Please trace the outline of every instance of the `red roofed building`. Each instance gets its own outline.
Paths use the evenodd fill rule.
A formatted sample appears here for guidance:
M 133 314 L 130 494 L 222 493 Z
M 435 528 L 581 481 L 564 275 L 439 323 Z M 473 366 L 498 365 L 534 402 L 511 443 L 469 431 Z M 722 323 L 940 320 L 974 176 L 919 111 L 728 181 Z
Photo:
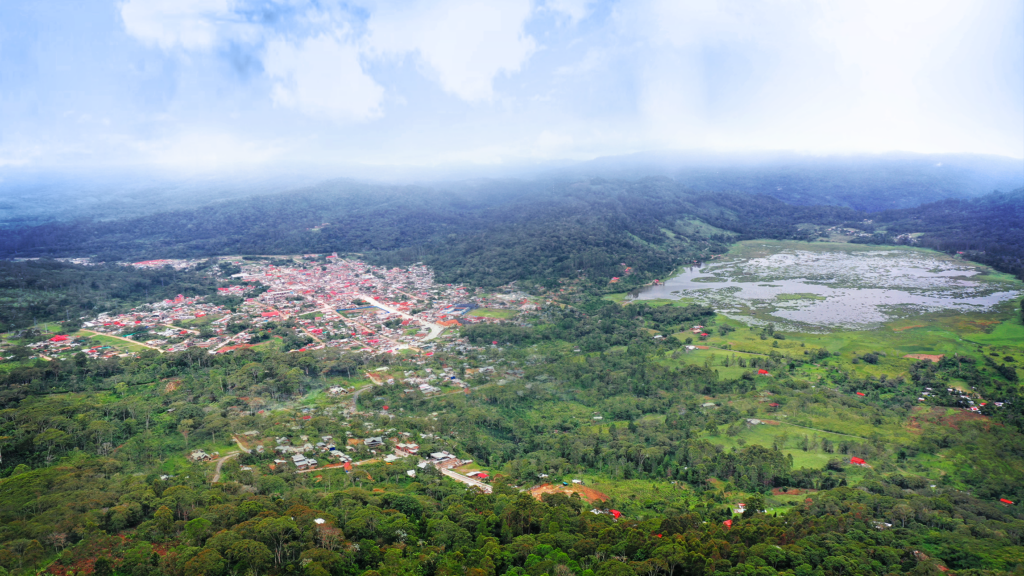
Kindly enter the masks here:
M 866 396 L 866 394 L 862 392 L 858 392 L 860 391 L 856 392 L 857 395 L 862 396 Z
M 758 375 L 760 375 L 765 376 L 770 375 L 769 371 L 764 369 L 759 369 L 758 371 Z
M 732 520 L 731 519 L 729 520 L 725 520 L 723 523 L 727 529 L 731 529 L 732 524 Z
M 68 340 L 68 336 L 64 335 L 57 335 L 49 339 L 49 341 L 54 342 L 62 342 Z
M 1002 498 L 1001 497 L 1000 502 L 1007 505 L 1012 505 L 1015 503 L 1014 502 L 1004 498 Z
M 866 461 L 864 459 L 857 457 L 851 457 L 850 459 L 850 463 L 856 465 L 862 466 L 866 465 Z
M 618 520 L 621 516 L 621 512 L 617 510 L 611 508 L 610 512 L 614 519 Z

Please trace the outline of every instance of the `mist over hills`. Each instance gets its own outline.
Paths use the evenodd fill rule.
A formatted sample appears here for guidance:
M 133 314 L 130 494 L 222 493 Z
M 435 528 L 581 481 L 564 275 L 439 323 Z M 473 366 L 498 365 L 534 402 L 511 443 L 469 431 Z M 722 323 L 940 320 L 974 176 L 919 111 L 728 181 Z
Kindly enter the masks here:
M 416 167 L 345 166 L 340 168 L 308 167 L 226 174 L 183 174 L 137 169 L 118 171 L 52 171 L 12 168 L 0 170 L 0 228 L 20 228 L 52 221 L 125 219 L 170 210 L 200 207 L 215 202 L 336 185 L 339 181 L 402 185 L 418 185 L 464 193 L 499 182 L 514 181 L 527 188 L 552 182 L 564 184 L 596 177 L 631 181 L 654 176 L 668 177 L 680 185 L 697 192 L 734 191 L 767 195 L 791 204 L 807 205 L 828 204 L 872 212 L 910 207 L 947 198 L 973 198 L 996 190 L 1007 191 L 1024 186 L 1024 160 L 991 156 L 898 154 L 842 156 L 814 156 L 785 153 L 718 154 L 703 152 L 675 153 L 661 152 L 599 158 L 584 162 L 564 161 L 515 165 Z M 516 195 L 515 186 L 506 187 L 506 194 Z
M 785 153 L 721 154 L 705 153 L 681 154 L 667 153 L 650 153 L 597 159 L 565 170 L 564 173 L 580 176 L 593 175 L 631 179 L 653 175 L 667 176 L 688 187 L 700 191 L 731 190 L 771 196 L 788 203 L 805 205 L 826 204 L 848 207 L 871 212 L 897 208 L 906 208 L 947 198 L 972 198 L 997 190 L 1008 191 L 1024 186 L 1024 161 L 1010 158 L 977 155 L 923 154 L 894 153 L 877 155 L 814 156 Z

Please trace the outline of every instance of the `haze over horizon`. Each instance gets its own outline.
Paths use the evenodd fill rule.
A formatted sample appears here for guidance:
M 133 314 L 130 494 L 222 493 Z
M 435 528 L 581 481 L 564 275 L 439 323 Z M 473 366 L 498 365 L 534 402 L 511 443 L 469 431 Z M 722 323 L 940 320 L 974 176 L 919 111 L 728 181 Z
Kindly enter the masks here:
M 574 0 L 446 1 L 393 3 L 363 0 L 348 4 L 294 0 L 90 0 L 73 4 L 43 0 L 0 3 L 0 167 L 44 170 L 70 167 L 131 168 L 178 171 L 252 170 L 286 166 L 509 166 L 583 160 L 655 150 L 703 150 L 719 153 L 786 151 L 813 155 L 903 152 L 982 154 L 1024 159 L 1024 4 L 1010 0 L 836 4 L 811 0 L 755 3 L 646 1 L 633 3 Z

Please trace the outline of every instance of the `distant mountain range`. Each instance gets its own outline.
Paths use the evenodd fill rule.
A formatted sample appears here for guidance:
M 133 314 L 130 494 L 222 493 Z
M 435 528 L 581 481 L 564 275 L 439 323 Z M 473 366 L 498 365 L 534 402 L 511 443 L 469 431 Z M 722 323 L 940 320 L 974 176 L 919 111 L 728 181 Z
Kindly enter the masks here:
M 547 183 L 566 184 L 595 177 L 633 181 L 652 176 L 666 177 L 695 192 L 732 191 L 766 195 L 796 205 L 828 204 L 872 212 L 910 207 L 947 198 L 972 198 L 995 191 L 1010 191 L 1024 186 L 1024 160 L 989 156 L 896 154 L 836 156 L 813 156 L 785 153 L 720 154 L 697 152 L 691 153 L 647 153 L 601 158 L 584 162 L 559 161 L 528 165 L 469 167 L 403 168 L 354 166 L 330 169 L 293 167 L 280 171 L 188 176 L 138 168 L 121 171 L 52 170 L 17 168 L 0 168 L 0 228 L 20 228 L 57 220 L 106 220 L 130 218 L 170 210 L 193 208 L 223 201 L 295 191 L 315 186 L 335 186 L 339 181 L 391 184 L 417 184 L 435 189 L 471 190 L 512 181 L 529 188 Z

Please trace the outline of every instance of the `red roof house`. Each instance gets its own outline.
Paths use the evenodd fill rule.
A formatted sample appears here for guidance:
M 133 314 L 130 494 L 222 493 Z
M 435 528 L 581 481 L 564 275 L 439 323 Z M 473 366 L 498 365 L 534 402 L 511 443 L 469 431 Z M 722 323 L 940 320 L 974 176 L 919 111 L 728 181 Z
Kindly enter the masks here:
M 859 396 L 866 396 L 866 394 L 858 391 L 858 392 L 855 393 Z
M 852 457 L 850 458 L 850 462 L 851 464 L 860 465 L 865 465 L 866 461 L 864 459 L 857 457 Z
M 1015 503 L 1014 502 L 1004 498 L 1001 498 L 1000 501 L 1001 503 L 1009 505 L 1013 505 Z
M 621 515 L 621 512 L 617 510 L 611 508 L 610 512 L 614 519 L 619 519 Z
M 68 340 L 68 336 L 64 335 L 57 335 L 49 339 L 49 341 L 54 342 L 62 342 Z

